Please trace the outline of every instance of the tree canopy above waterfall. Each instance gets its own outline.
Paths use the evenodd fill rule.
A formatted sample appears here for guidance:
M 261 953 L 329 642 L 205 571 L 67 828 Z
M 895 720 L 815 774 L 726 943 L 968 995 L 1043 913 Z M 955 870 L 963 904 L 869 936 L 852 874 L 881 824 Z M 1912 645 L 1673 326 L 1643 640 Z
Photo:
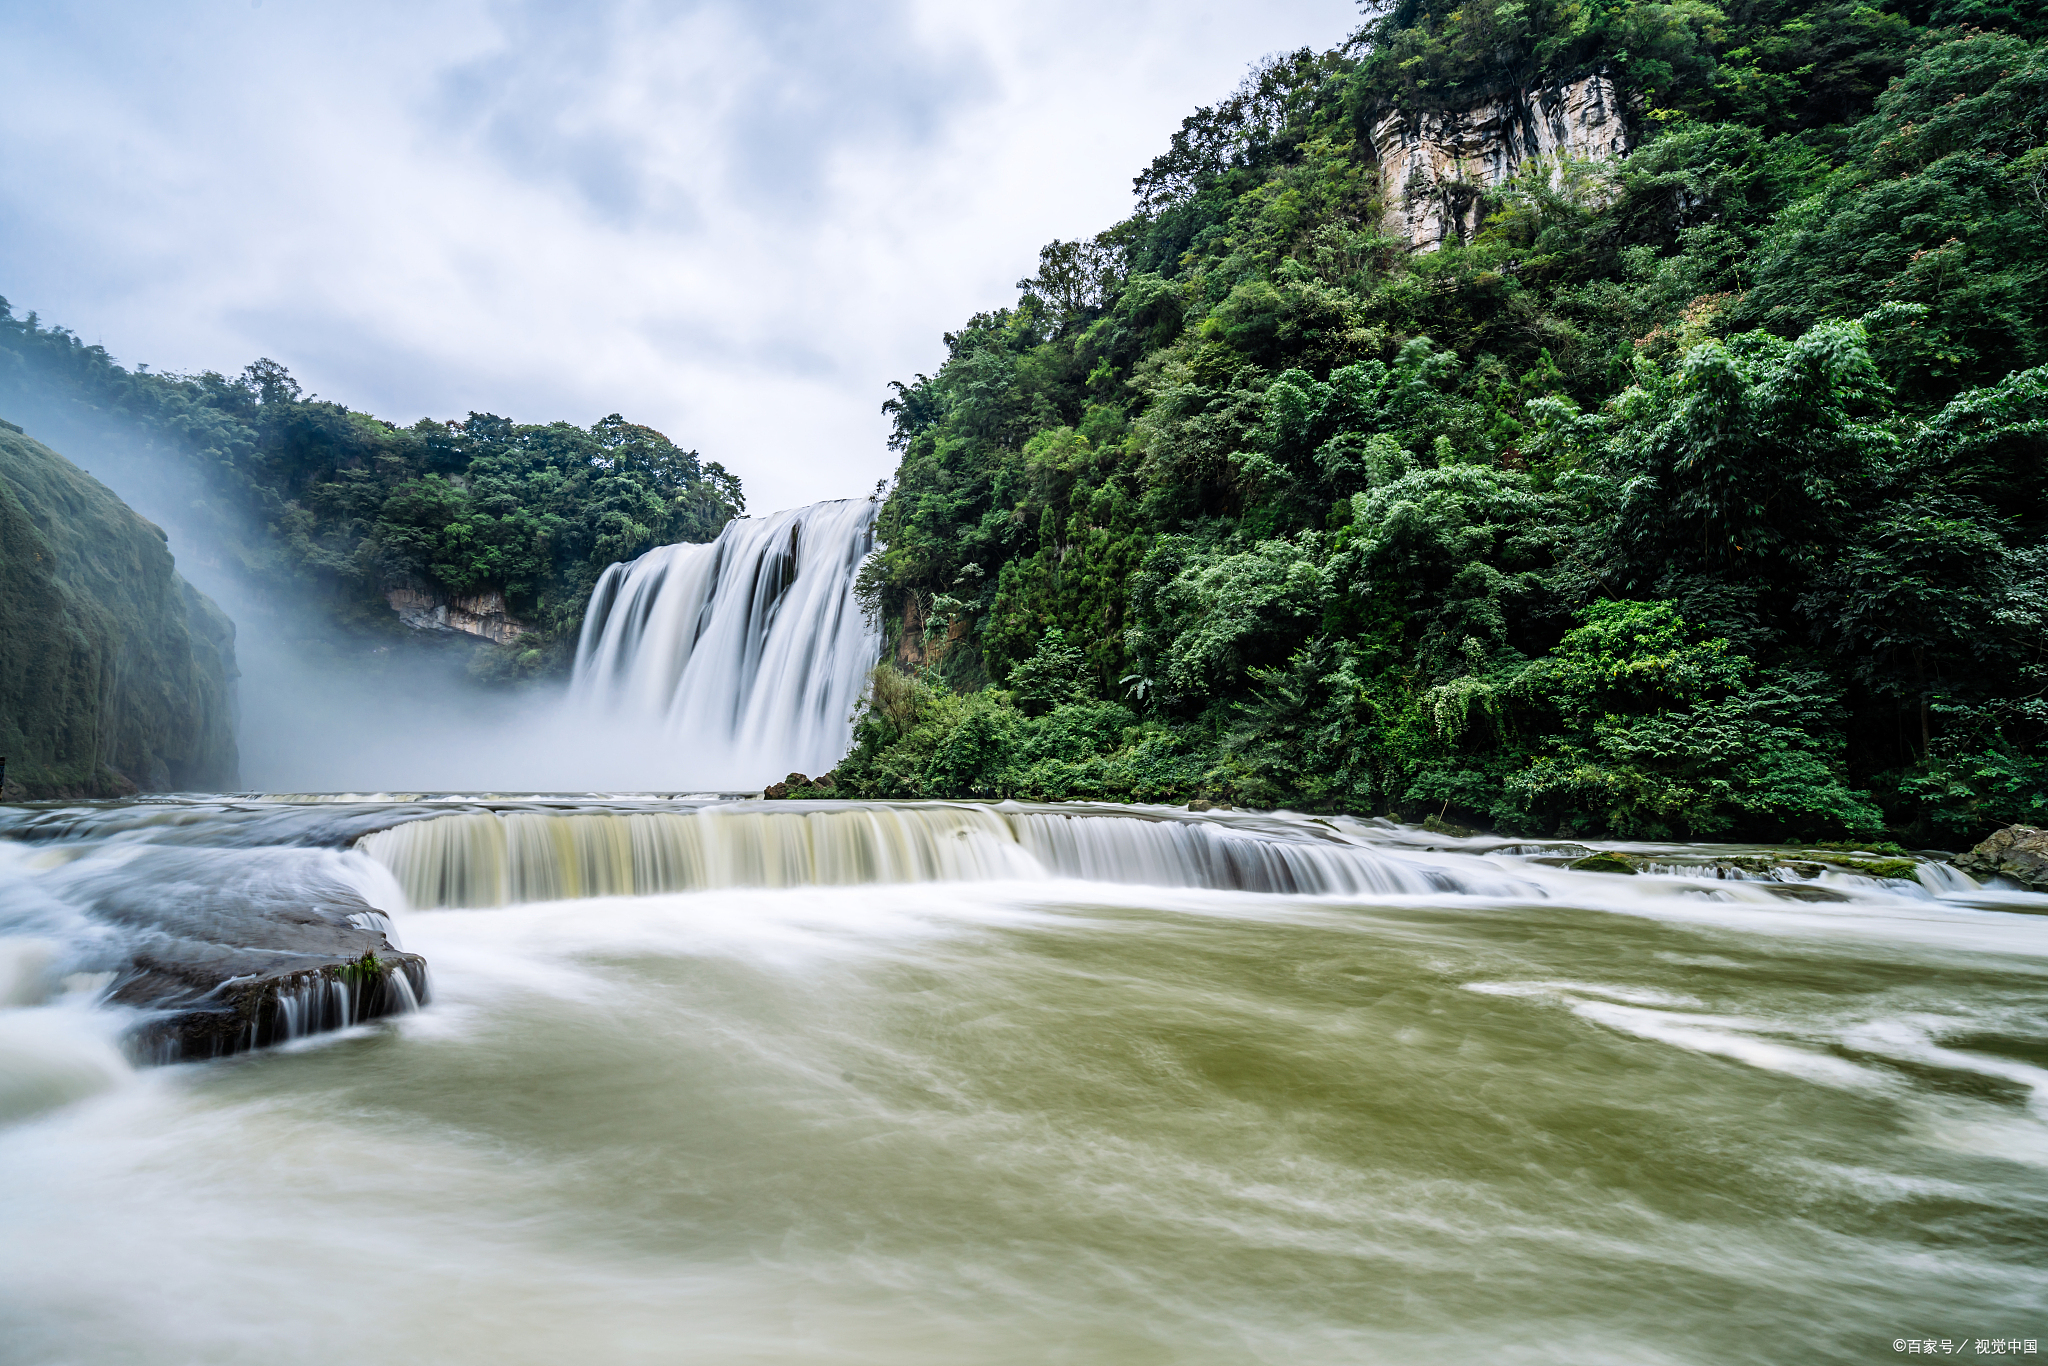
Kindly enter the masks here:
M 863 587 L 910 678 L 878 683 L 840 784 L 873 795 L 1189 798 L 1397 813 L 1547 833 L 1875 835 L 1952 842 L 2004 822 L 2048 823 L 2048 516 L 2048 215 L 2048 26 L 2034 7 L 1970 0 L 1877 4 L 1457 4 L 1398 0 L 1343 49 L 1267 59 L 1231 98 L 1198 111 L 1137 181 L 1138 211 L 1090 241 L 1051 244 L 1016 300 L 949 333 L 936 372 L 898 385 L 887 405 L 903 455 Z M 1408 136 L 1481 136 L 1505 93 L 1596 76 L 1614 91 L 1633 151 L 1612 161 L 1531 161 L 1495 184 L 1475 170 L 1395 184 L 1380 169 L 1390 111 L 1465 110 Z M 1393 231 L 1389 206 L 1412 196 L 1476 197 L 1478 231 L 1428 252 Z

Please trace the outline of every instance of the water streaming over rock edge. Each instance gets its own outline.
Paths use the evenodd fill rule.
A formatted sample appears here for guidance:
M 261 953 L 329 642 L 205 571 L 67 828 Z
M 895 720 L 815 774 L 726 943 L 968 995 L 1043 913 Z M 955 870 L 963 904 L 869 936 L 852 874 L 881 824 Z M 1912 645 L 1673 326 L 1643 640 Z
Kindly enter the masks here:
M 1046 808 L 1019 804 L 780 802 L 632 811 L 476 810 L 417 819 L 363 836 L 355 846 L 390 869 L 415 908 L 457 907 L 714 889 L 1065 878 L 1114 883 L 1275 893 L 1532 893 L 1529 882 L 1498 872 L 1457 874 L 1397 850 L 1343 837 L 1329 824 L 1273 818 L 1189 817 L 1167 808 Z
M 671 544 L 606 570 L 593 593 L 579 640 L 569 705 L 614 719 L 643 720 L 654 735 L 686 739 L 689 781 L 745 787 L 772 780 L 791 770 L 816 773 L 830 769 L 847 750 L 853 709 L 879 652 L 879 635 L 862 614 L 852 590 L 860 566 L 874 546 L 873 527 L 880 505 L 870 498 L 828 502 L 731 522 L 711 544 Z

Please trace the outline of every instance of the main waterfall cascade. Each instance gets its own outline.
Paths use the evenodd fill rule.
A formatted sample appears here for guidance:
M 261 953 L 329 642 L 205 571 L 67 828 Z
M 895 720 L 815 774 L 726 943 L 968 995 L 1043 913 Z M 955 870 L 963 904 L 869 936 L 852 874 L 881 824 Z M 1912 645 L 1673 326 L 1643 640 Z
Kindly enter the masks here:
M 879 651 L 879 636 L 852 594 L 855 577 L 874 544 L 873 527 L 880 505 L 870 498 L 828 502 L 733 522 L 710 544 L 674 544 L 606 569 L 593 594 L 579 640 L 571 691 L 571 706 L 631 722 L 688 745 L 687 770 L 678 779 L 698 786 L 757 787 L 789 771 L 826 772 L 843 756 L 851 736 L 851 716 Z

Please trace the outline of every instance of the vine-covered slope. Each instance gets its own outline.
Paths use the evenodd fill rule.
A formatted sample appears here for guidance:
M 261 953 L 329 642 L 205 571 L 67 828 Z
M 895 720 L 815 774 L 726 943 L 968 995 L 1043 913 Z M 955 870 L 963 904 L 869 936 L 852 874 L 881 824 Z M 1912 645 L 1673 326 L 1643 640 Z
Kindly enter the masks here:
M 946 338 L 943 362 L 890 399 L 901 462 L 864 588 L 893 642 L 838 788 L 871 795 L 1208 798 L 1439 818 L 1530 832 L 1960 839 L 1998 823 L 2047 820 L 2048 500 L 2048 30 L 2033 6 L 1528 0 L 1494 7 L 1403 0 L 1341 50 L 1269 60 L 1226 102 L 1197 112 L 1137 183 L 1138 211 L 1093 240 L 1049 245 L 1014 306 L 978 315 Z M 1392 109 L 1450 109 L 1598 73 L 1617 89 L 1634 151 L 1611 162 L 1531 161 L 1484 197 L 1481 232 L 1432 253 L 1382 234 L 1388 196 L 1369 133 Z

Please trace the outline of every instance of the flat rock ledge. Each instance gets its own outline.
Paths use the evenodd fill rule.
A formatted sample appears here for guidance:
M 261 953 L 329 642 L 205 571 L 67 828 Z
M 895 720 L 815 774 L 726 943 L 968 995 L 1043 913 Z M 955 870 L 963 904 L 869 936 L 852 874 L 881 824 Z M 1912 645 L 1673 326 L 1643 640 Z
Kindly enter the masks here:
M 2031 891 L 2048 893 L 2048 830 L 2016 825 L 1998 831 L 1955 861 L 1957 867 L 1976 878 L 2003 877 Z
M 429 999 L 426 961 L 393 945 L 387 918 L 348 889 L 243 879 L 209 887 L 197 880 L 206 870 L 203 849 L 189 865 L 161 864 L 163 877 L 187 877 L 188 895 L 168 897 L 148 882 L 126 878 L 108 887 L 91 908 L 95 918 L 120 930 L 121 956 L 110 1001 L 143 1012 L 128 1044 L 137 1062 L 164 1063 L 218 1058 L 417 1009 Z

